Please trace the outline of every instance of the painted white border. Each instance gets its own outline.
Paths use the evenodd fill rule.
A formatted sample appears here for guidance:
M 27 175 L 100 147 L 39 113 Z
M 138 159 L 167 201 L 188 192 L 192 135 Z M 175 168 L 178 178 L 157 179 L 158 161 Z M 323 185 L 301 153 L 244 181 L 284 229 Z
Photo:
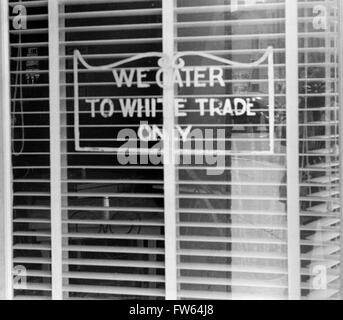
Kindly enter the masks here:
M 116 68 L 121 67 L 131 62 L 151 57 L 155 57 L 160 58 L 158 64 L 167 71 L 173 69 L 184 67 L 184 62 L 182 58 L 186 57 L 195 56 L 205 58 L 235 67 L 257 67 L 267 60 L 268 68 L 268 83 L 269 125 L 269 150 L 263 151 L 244 151 L 236 152 L 226 151 L 224 155 L 240 155 L 244 154 L 255 155 L 273 155 L 275 151 L 275 87 L 274 52 L 273 47 L 268 47 L 262 57 L 254 62 L 250 63 L 244 63 L 236 62 L 207 53 L 192 51 L 182 52 L 170 55 L 166 53 L 152 52 L 137 55 L 111 64 L 100 66 L 93 66 L 86 62 L 78 49 L 74 51 L 73 67 L 74 79 L 74 122 L 75 150 L 78 152 L 92 152 L 96 153 L 109 152 L 118 152 L 119 148 L 98 147 L 81 147 L 80 136 L 79 101 L 79 85 L 78 81 L 79 63 L 88 70 L 110 71 Z M 149 154 L 150 150 L 132 149 L 128 151 L 133 154 L 138 154 L 143 152 Z M 173 90 L 170 88 L 164 88 L 164 94 L 167 94 L 166 89 Z M 185 155 L 188 153 L 183 150 L 179 152 Z

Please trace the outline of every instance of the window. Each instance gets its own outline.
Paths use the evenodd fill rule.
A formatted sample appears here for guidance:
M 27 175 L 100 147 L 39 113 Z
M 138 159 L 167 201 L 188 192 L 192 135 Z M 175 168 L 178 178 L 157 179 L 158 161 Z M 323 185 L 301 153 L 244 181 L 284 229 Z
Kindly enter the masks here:
M 10 34 L 13 194 L 11 265 L 15 276 L 25 275 L 25 281 L 13 281 L 13 290 L 7 295 L 17 299 L 150 299 L 340 299 L 341 215 L 339 112 L 339 2 L 332 0 L 315 1 L 155 0 L 44 0 L 8 1 Z

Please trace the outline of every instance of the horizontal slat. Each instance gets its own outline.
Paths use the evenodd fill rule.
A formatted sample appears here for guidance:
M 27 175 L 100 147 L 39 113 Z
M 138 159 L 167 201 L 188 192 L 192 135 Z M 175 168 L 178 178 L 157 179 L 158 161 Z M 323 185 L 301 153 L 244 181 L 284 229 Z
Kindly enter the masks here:
M 266 194 L 264 196 L 256 195 L 239 195 L 235 196 L 231 195 L 217 195 L 202 193 L 195 193 L 193 194 L 181 194 L 176 197 L 178 199 L 182 200 L 186 199 L 191 200 L 207 200 L 236 200 L 257 201 L 279 201 L 283 199 L 285 200 L 287 198 L 278 196 L 273 196 Z
M 61 4 L 64 4 L 72 6 L 73 5 L 77 5 L 96 4 L 108 4 L 109 0 L 59 0 Z M 150 3 L 153 1 L 154 3 L 158 3 L 162 1 L 163 0 L 120 0 L 116 0 L 117 3 L 146 3 L 144 2 Z
M 29 206 L 31 205 L 27 205 L 23 206 L 25 205 L 20 206 L 18 205 L 19 206 L 14 206 L 13 209 L 16 210 L 33 210 L 48 211 L 50 210 L 50 206 L 42 206 L 44 205 L 40 206 L 35 205 Z M 28 181 L 27 183 L 29 183 Z
M 249 223 L 229 223 L 225 222 L 225 223 L 202 222 L 179 222 L 176 226 L 183 228 L 190 228 L 213 229 L 235 229 L 250 230 L 248 229 L 255 230 L 261 230 L 267 232 L 265 233 L 276 231 L 286 231 L 287 229 L 286 225 L 271 224 Z
M 227 215 L 232 215 L 237 216 L 241 215 L 254 216 L 274 216 L 285 217 L 286 219 L 286 213 L 281 211 L 277 211 L 257 210 L 235 210 L 221 209 L 217 209 L 211 208 L 213 209 L 199 208 L 179 208 L 177 211 L 178 214 L 187 214 L 191 213 L 198 214 L 206 214 Z
M 20 295 L 15 295 L 14 298 L 14 300 L 25 301 L 38 301 L 51 300 L 51 297 L 42 296 L 32 295 L 26 295 L 28 296 Z
M 340 195 L 340 191 L 336 189 L 331 189 L 333 190 L 325 190 L 313 193 L 310 194 L 309 197 L 324 198 L 329 198 L 333 199 L 335 197 Z
M 217 264 L 194 263 L 179 263 L 179 270 L 203 271 L 224 272 L 229 272 L 250 273 L 254 274 L 283 275 L 287 275 L 287 269 L 281 267 L 261 266 L 236 265 L 232 264 L 231 265 Z
M 42 270 L 37 271 L 35 270 L 26 270 L 25 272 L 25 276 L 29 277 L 40 278 L 51 278 L 52 276 L 51 272 Z M 14 275 L 15 277 L 15 274 Z
M 192 242 L 223 243 L 234 243 L 249 244 L 247 243 L 256 244 L 274 244 L 278 245 L 283 244 L 287 244 L 287 242 L 283 239 L 279 239 L 277 235 L 271 234 L 267 233 L 266 231 L 265 235 L 269 235 L 271 236 L 269 237 L 257 237 L 259 236 L 242 238 L 236 237 L 226 237 L 204 236 L 184 236 L 186 235 L 179 236 L 179 241 Z
M 277 294 L 273 293 L 269 294 L 262 294 L 259 291 L 258 294 L 251 293 L 251 294 L 245 293 L 247 294 L 241 293 L 229 293 L 219 292 L 201 291 L 183 290 L 178 293 L 179 298 L 189 300 L 199 299 L 200 300 L 248 300 L 246 301 L 253 300 L 287 300 L 288 296 L 284 293 L 285 294 Z
M 96 18 L 96 19 L 108 17 L 112 18 L 115 17 L 124 17 L 143 16 L 147 16 L 162 15 L 162 8 L 150 8 L 148 9 L 137 9 L 117 10 L 95 11 L 90 11 L 62 13 L 58 14 L 60 18 L 68 19 L 75 19 Z
M 192 277 L 179 277 L 179 284 L 193 284 L 197 285 L 218 286 L 216 287 L 225 286 L 229 286 L 233 288 L 245 287 L 252 288 L 274 288 L 287 289 L 288 285 L 286 277 L 278 279 L 267 280 L 250 279 L 252 278 L 243 279 L 233 277 L 232 279 L 218 278 L 210 278 L 202 277 L 204 278 Z
M 175 10 L 176 14 L 194 14 L 220 12 L 232 12 L 237 8 L 232 5 L 216 5 L 205 5 L 201 6 L 197 5 L 187 6 L 178 6 Z M 246 10 L 258 11 L 284 9 L 284 3 L 252 3 L 248 6 L 242 6 L 241 10 L 248 11 Z
M 50 220 L 42 219 L 14 219 L 13 222 L 17 224 L 50 224 L 51 222 Z
M 135 282 L 143 282 L 160 283 L 164 283 L 166 279 L 162 276 L 154 275 L 143 275 L 145 274 L 135 275 L 130 273 L 126 274 L 114 273 L 116 274 L 110 273 L 105 273 L 85 272 L 67 272 L 63 273 L 63 277 L 67 279 L 72 279 L 95 280 L 105 280 L 112 281 Z
M 315 212 L 324 213 L 328 212 L 332 212 L 336 210 L 340 209 L 340 204 L 336 203 L 332 203 L 331 205 L 326 204 L 322 204 L 314 206 L 311 207 L 307 209 L 308 211 Z
M 51 250 L 51 246 L 50 245 L 36 244 L 25 244 L 17 243 L 19 244 L 14 244 L 13 247 L 14 250 L 33 251 L 49 251 Z
M 114 31 L 137 30 L 137 29 L 142 30 L 148 29 L 146 30 L 161 29 L 162 31 L 162 24 L 160 23 L 131 23 L 133 24 L 129 24 L 107 25 L 87 26 L 65 27 L 60 28 L 60 32 L 65 32 L 66 35 L 72 33 L 95 32 Z
M 306 224 L 304 224 L 304 227 L 311 228 L 315 227 L 316 228 L 321 228 L 330 227 L 330 226 L 339 224 L 340 220 L 341 219 L 335 218 L 323 218 Z
M 43 7 L 47 7 L 48 3 L 48 0 L 40 0 L 28 1 L 22 0 L 24 1 L 18 1 L 8 2 L 9 6 L 13 7 L 19 5 L 23 5 L 28 8 Z
M 116 226 L 139 226 L 160 227 L 164 227 L 164 223 L 161 221 L 140 221 L 130 220 L 126 221 L 120 220 L 85 220 L 72 219 L 68 220 L 65 220 L 61 221 L 65 224 L 69 224 L 70 225 L 74 224 L 81 225 L 97 225 Z
M 68 285 L 63 287 L 63 291 L 67 292 L 80 293 L 108 294 L 109 295 L 132 296 L 163 297 L 165 294 L 164 290 L 160 289 L 146 288 L 142 289 L 140 288 L 120 287 L 98 286 L 76 285 Z
M 340 177 L 337 175 L 326 175 L 328 176 L 323 176 L 315 178 L 312 178 L 307 181 L 311 183 L 316 183 L 327 184 L 339 181 Z
M 314 234 L 310 236 L 306 236 L 306 239 L 309 240 L 315 241 L 320 243 L 323 242 L 329 242 L 336 239 L 340 237 L 340 230 L 337 230 L 337 232 L 329 231 L 318 231 Z
M 28 291 L 50 291 L 52 290 L 52 286 L 48 284 L 31 283 L 27 283 L 25 286 L 25 290 Z M 15 290 L 23 290 L 23 288 L 21 284 L 15 284 L 15 282 L 13 286 Z
M 331 245 L 333 246 L 328 246 L 324 248 L 314 248 L 310 251 L 305 254 L 300 255 L 305 259 L 309 260 L 314 259 L 314 260 L 318 259 L 316 257 L 323 259 L 325 259 L 325 257 L 339 253 L 340 249 L 340 246 L 336 245 Z
M 44 264 L 48 265 L 51 264 L 51 259 L 45 258 L 39 258 L 21 257 L 17 257 L 13 259 L 14 264 L 15 263 L 32 264 Z
M 164 263 L 158 262 L 149 261 L 129 260 L 99 260 L 91 259 L 93 260 L 87 259 L 68 259 L 63 261 L 64 266 L 65 265 L 82 266 L 91 266 L 114 267 L 135 268 L 139 269 L 143 268 L 148 269 L 164 269 Z
M 323 168 L 325 169 L 329 169 L 334 167 L 338 167 L 339 166 L 339 162 L 333 161 L 335 162 L 331 162 L 331 161 L 329 162 L 324 162 L 318 163 L 311 165 L 307 166 L 310 168 L 319 169 L 317 168 L 321 169 Z
M 200 257 L 217 257 L 240 258 L 254 259 L 273 260 L 287 260 L 287 255 L 285 251 L 285 253 L 274 251 L 276 252 L 257 252 L 259 251 L 254 252 L 246 250 L 247 251 L 230 250 L 226 251 L 222 250 L 214 250 L 184 249 L 179 249 L 177 254 L 181 256 Z
M 153 248 L 131 247 L 122 246 L 124 247 L 103 246 L 99 246 L 75 245 L 70 245 L 68 246 L 64 246 L 63 249 L 64 251 L 73 252 L 88 252 L 111 253 L 120 253 L 144 255 L 164 255 L 164 249 Z
M 98 40 L 70 41 L 60 42 L 61 47 L 62 46 L 77 46 L 75 47 L 84 46 L 93 46 L 118 45 L 140 44 L 151 44 L 160 43 L 162 42 L 162 38 L 156 37 L 152 38 L 141 38 L 119 39 L 103 40 L 105 39 Z
M 164 236 L 145 234 L 110 234 L 88 233 L 83 233 L 79 232 L 81 233 L 71 233 L 65 234 L 64 233 L 63 238 L 84 239 L 105 239 L 126 240 L 140 240 L 145 241 L 143 240 L 160 241 L 164 241 Z
M 28 197 L 50 197 L 50 193 L 48 192 L 14 192 L 13 196 Z
M 49 232 L 44 232 L 40 231 L 38 232 L 31 231 L 33 232 L 27 231 L 15 231 L 14 233 L 13 231 L 13 236 L 18 237 L 38 237 L 49 238 L 51 237 L 51 233 Z
M 83 198 L 81 197 L 92 198 L 123 198 L 121 199 L 130 198 L 135 198 L 139 199 L 140 198 L 147 199 L 164 198 L 164 194 L 158 194 L 138 193 L 101 193 L 97 192 L 89 193 L 82 192 L 78 193 L 65 193 L 61 195 L 63 196 L 74 197 Z M 122 171 L 125 168 L 121 168 Z
M 146 212 L 153 213 L 151 212 L 158 213 L 163 213 L 164 211 L 165 210 L 159 208 L 139 207 L 111 207 L 81 206 L 70 206 L 68 207 L 63 207 L 62 210 L 77 211 L 88 211 L 92 212 L 96 211 L 103 212 L 139 212 L 146 213 Z

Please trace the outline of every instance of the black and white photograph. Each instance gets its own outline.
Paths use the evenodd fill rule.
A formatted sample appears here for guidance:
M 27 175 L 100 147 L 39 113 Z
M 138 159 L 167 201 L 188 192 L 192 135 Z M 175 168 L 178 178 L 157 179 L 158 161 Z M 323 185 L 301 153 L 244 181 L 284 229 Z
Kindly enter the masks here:
M 124 319 L 162 319 L 167 315 L 179 320 L 189 315 L 196 319 L 217 319 L 215 301 L 294 301 L 343 300 L 343 22 L 343 0 L 0 0 L 0 300 L 117 301 L 130 303 Z

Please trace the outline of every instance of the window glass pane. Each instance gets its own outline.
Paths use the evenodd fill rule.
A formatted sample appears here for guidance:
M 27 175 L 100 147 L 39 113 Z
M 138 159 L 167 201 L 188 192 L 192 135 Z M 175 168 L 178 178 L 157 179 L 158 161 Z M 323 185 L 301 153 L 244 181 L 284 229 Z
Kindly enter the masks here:
M 13 266 L 15 274 L 27 274 L 26 282 L 14 282 L 14 297 L 27 297 L 47 299 L 51 298 L 52 283 L 51 266 L 51 251 L 50 178 L 49 89 L 48 10 L 47 3 L 40 1 L 31 1 L 23 7 L 16 1 L 9 1 L 9 11 L 11 15 L 16 16 L 15 12 L 22 12 L 30 17 L 26 27 L 22 20 L 16 26 L 13 19 L 9 19 L 10 31 L 10 58 L 12 132 L 13 200 Z
M 268 58 L 258 64 L 245 66 L 220 62 L 213 58 L 191 55 L 185 59 L 187 65 L 207 68 L 213 66 L 222 70 L 225 84 L 216 83 L 214 87 L 208 85 L 204 88 L 179 88 L 178 95 L 189 99 L 186 108 L 187 116 L 177 119 L 180 124 L 193 126 L 197 142 L 190 148 L 202 155 L 192 157 L 188 163 L 182 164 L 178 171 L 178 218 L 180 225 L 178 242 L 179 298 L 191 298 L 248 299 L 253 298 L 280 299 L 287 298 L 287 252 L 286 169 L 285 56 L 285 1 L 267 1 L 253 5 L 230 6 L 230 1 L 218 0 L 187 1 L 179 0 L 177 4 L 177 51 L 182 52 L 191 50 L 200 53 L 204 52 L 239 63 L 251 63 L 260 60 L 270 46 L 273 50 L 274 64 L 268 70 Z M 239 99 L 252 106 L 250 112 L 240 105 L 234 106 Z M 273 84 L 271 74 L 275 75 L 275 95 L 270 97 L 270 88 Z M 198 97 L 206 99 L 206 104 L 195 103 Z M 199 114 L 199 108 L 205 108 L 203 114 Z M 214 150 L 215 157 L 210 155 L 210 150 Z M 276 126 L 269 127 L 274 120 Z M 275 112 L 271 110 L 275 103 Z
M 121 110 L 136 97 L 140 97 L 141 106 L 154 97 L 162 97 L 161 89 L 152 82 L 149 90 L 137 88 L 137 76 L 133 78 L 134 85 L 115 85 L 115 80 L 121 77 L 121 71 L 129 73 L 136 68 L 153 67 L 147 76 L 149 81 L 153 81 L 157 66 L 157 58 L 145 58 L 120 66 L 117 74 L 101 66 L 110 65 L 141 53 L 162 51 L 161 1 L 106 1 L 92 4 L 88 1 L 79 1 L 75 4 L 60 5 L 60 51 L 62 76 L 61 81 L 62 135 L 65 139 L 62 163 L 65 182 L 63 186 L 63 198 L 64 240 L 66 264 L 66 277 L 65 293 L 69 298 L 142 299 L 160 299 L 164 297 L 164 253 L 163 165 L 155 166 L 148 159 L 141 161 L 138 151 L 134 152 L 138 147 L 137 132 L 141 122 L 146 120 L 160 126 L 162 122 L 161 105 L 156 106 L 156 116 L 151 120 L 147 115 L 138 115 L 138 108 L 131 114 L 124 116 Z M 129 137 L 133 160 L 118 150 Z M 147 153 L 151 146 L 145 146 Z
M 51 299 L 54 295 L 53 286 L 59 279 L 51 273 L 54 254 L 52 228 L 57 219 L 52 213 L 61 205 L 63 258 L 62 292 L 64 299 L 130 299 L 159 300 L 168 297 L 167 289 L 176 283 L 168 272 L 176 261 L 177 299 L 288 299 L 292 291 L 290 257 L 300 262 L 298 283 L 302 299 L 341 299 L 341 181 L 339 92 L 340 0 L 297 0 L 298 16 L 291 22 L 298 25 L 298 34 L 288 34 L 286 10 L 292 1 L 278 0 L 99 0 L 59 0 L 55 15 L 59 18 L 58 39 L 49 39 L 49 0 L 22 1 L 9 0 L 13 187 L 13 272 L 26 272 L 26 284 L 13 282 L 15 298 Z M 52 168 L 60 167 L 61 179 L 57 185 L 61 192 L 60 204 L 54 203 Z M 286 56 L 287 36 L 298 42 L 298 64 Z M 175 125 L 175 148 L 163 141 L 169 138 L 165 130 L 173 121 L 169 108 L 173 108 Z M 54 107 L 58 104 L 61 127 L 49 121 Z M 49 54 L 59 58 L 59 69 L 49 70 Z M 52 157 L 51 142 L 62 146 L 58 160 Z M 167 237 L 175 213 L 176 237 Z M 301 210 L 294 212 L 286 205 L 292 197 Z M 286 74 L 292 74 L 299 81 L 286 87 Z M 59 52 L 49 51 L 49 40 L 58 42 Z M 290 122 L 292 111 L 298 113 L 299 126 Z M 61 97 L 56 104 L 48 89 L 56 90 Z M 164 11 L 166 1 L 174 1 L 174 10 Z M 57 74 L 60 78 L 59 86 L 52 88 L 50 84 Z M 167 80 L 168 71 L 173 73 L 173 84 L 168 87 Z M 17 10 L 28 17 L 18 24 Z M 176 164 L 166 163 L 169 154 L 175 155 Z M 177 246 L 176 253 L 166 249 L 168 242 Z M 296 165 L 287 163 L 287 156 L 294 154 Z M 297 83 L 300 89 L 292 98 L 289 94 Z M 288 245 L 295 242 L 300 255 Z M 297 130 L 294 141 L 290 141 L 291 131 Z M 298 144 L 298 150 L 288 148 L 291 144 Z M 163 20 L 169 14 L 173 24 Z M 174 45 L 174 52 L 163 52 Z M 176 210 L 167 204 L 176 202 Z M 287 236 L 299 232 L 296 239 Z
M 338 39 L 338 1 L 318 1 L 313 4 L 308 1 L 299 1 L 299 76 L 300 94 L 299 98 L 300 108 L 299 112 L 300 130 L 300 172 L 301 190 L 300 195 L 301 215 L 302 291 L 303 298 L 333 299 L 338 297 L 340 281 L 339 271 L 340 257 L 340 216 L 341 218 L 339 167 L 340 160 L 339 145 L 339 118 Z

